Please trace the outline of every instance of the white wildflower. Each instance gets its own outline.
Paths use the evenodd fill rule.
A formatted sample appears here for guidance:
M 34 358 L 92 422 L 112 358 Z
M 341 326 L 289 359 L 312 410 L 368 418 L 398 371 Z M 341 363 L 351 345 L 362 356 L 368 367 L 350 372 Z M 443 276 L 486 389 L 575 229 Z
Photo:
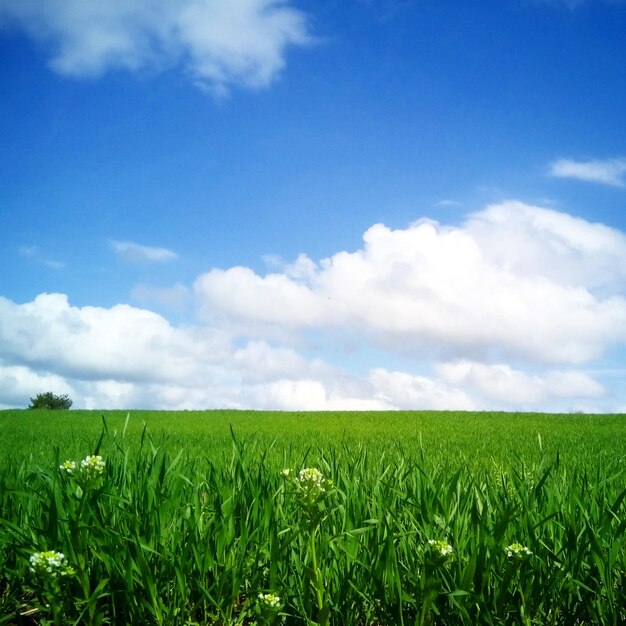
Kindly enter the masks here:
M 71 460 L 65 460 L 59 467 L 60 470 L 68 474 L 73 474 L 76 469 L 77 465 L 75 461 Z
M 519 543 L 516 542 L 506 547 L 506 551 L 507 557 L 517 559 L 523 559 L 531 555 L 533 553 L 526 547 Z
M 58 576 L 66 576 L 73 575 L 75 572 L 73 568 L 67 564 L 67 561 L 63 553 L 54 551 L 35 552 L 30 558 L 30 571 L 37 574 L 54 578 Z
M 330 490 L 334 486 L 331 480 L 325 478 L 320 470 L 316 468 L 306 468 L 301 470 L 295 478 L 300 487 L 308 493 L 314 493 L 316 492 L 320 494 Z
M 267 608 L 276 610 L 280 608 L 281 604 L 281 599 L 278 595 L 271 593 L 263 594 L 265 593 L 259 593 L 258 597 L 260 602 Z
M 90 455 L 85 458 L 81 463 L 81 469 L 89 478 L 100 476 L 103 472 L 105 467 L 105 463 L 100 455 Z
M 319 469 L 315 468 L 307 468 L 300 470 L 297 478 L 298 482 L 303 483 L 308 483 L 317 485 L 321 485 L 323 481 L 323 475 Z
M 453 550 L 452 546 L 448 542 L 444 540 L 438 540 L 430 539 L 427 544 L 436 552 L 438 556 L 443 557 L 447 557 L 452 554 Z

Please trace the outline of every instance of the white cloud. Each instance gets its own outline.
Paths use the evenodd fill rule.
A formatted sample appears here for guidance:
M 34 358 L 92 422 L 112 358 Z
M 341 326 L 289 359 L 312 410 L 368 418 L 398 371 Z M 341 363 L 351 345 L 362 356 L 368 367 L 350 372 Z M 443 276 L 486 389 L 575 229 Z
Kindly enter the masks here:
M 203 319 L 194 326 L 176 326 L 152 311 L 122 304 L 109 308 L 71 306 L 64 294 L 43 294 L 22 305 L 0 297 L 0 406 L 26 406 L 29 397 L 46 390 L 71 395 L 77 408 L 160 408 L 164 409 L 239 408 L 310 410 L 399 409 L 613 410 L 624 405 L 625 397 L 619 386 L 619 360 L 611 361 L 626 341 L 626 245 L 623 233 L 555 211 L 509 201 L 472 214 L 458 227 L 421 219 L 405 229 L 393 230 L 379 224 L 366 231 L 362 250 L 339 253 L 318 263 L 301 254 L 292 264 L 275 259 L 274 272 L 263 277 L 244 267 L 213 271 L 199 277 L 192 293 L 180 284 L 161 294 L 166 298 L 195 298 Z M 333 360 L 358 364 L 357 371 L 334 364 Z M 608 360 L 599 364 L 592 361 L 604 353 Z
M 262 406 L 275 408 L 281 410 L 303 411 L 318 410 L 387 410 L 397 408 L 385 401 L 374 397 L 355 397 L 348 394 L 344 390 L 333 388 L 333 386 L 314 379 L 279 379 L 257 390 L 255 396 L 255 402 Z
M 223 95 L 231 85 L 242 85 L 252 88 L 266 87 L 284 66 L 285 49 L 291 45 L 306 45 L 310 40 L 305 15 L 282 0 L 135 0 L 131 2 L 123 0 L 5 0 L 0 5 L 0 24 L 16 25 L 33 38 L 47 44 L 52 54 L 50 64 L 55 71 L 69 76 L 98 76 L 111 69 L 156 71 L 178 64 L 182 65 L 198 86 Z
M 533 375 L 516 369 L 507 364 L 495 364 L 489 365 L 462 360 L 454 362 L 439 364 L 435 369 L 448 384 L 458 387 L 471 389 L 473 393 L 482 396 L 482 405 L 503 408 L 521 407 L 527 409 L 559 399 L 577 399 L 602 398 L 606 392 L 603 386 L 587 374 L 579 371 L 555 370 Z
M 19 305 L 0 297 L 0 318 L 4 321 L 0 328 L 0 351 L 7 360 L 42 371 L 54 372 L 67 377 L 91 380 L 112 379 L 127 381 L 181 382 L 192 381 L 203 373 L 197 369 L 198 355 L 206 353 L 218 358 L 224 347 L 219 334 L 207 332 L 178 331 L 159 315 L 146 310 L 120 305 L 107 309 L 92 307 L 70 307 L 66 296 L 59 294 L 41 294 L 31 302 Z
M 471 215 L 466 225 L 467 231 L 478 244 L 485 258 L 492 264 L 510 271 L 516 275 L 537 278 L 543 277 L 555 284 L 565 287 L 585 288 L 592 292 L 623 293 L 626 282 L 626 236 L 621 232 L 601 224 L 597 224 L 559 212 L 518 202 L 508 202 L 488 207 L 484 210 Z
M 61 394 L 66 393 L 72 397 L 74 390 L 68 382 L 60 375 L 46 372 L 40 373 L 26 366 L 14 365 L 4 365 L 3 360 L 0 360 L 0 409 L 5 408 L 20 407 L 25 408 L 29 403 L 30 398 L 35 397 L 37 393 L 54 389 L 54 393 Z
M 619 187 L 624 187 L 626 184 L 626 158 L 615 158 L 617 159 L 599 160 L 577 161 L 566 159 L 560 159 L 554 162 L 549 165 L 549 174 L 554 177 L 565 178 L 573 178 L 583 181 L 596 183 Z
M 554 407 L 580 407 L 583 400 L 604 398 L 604 388 L 587 373 L 574 370 L 554 370 L 532 375 L 504 364 L 490 365 L 467 361 L 437 364 L 432 377 L 375 367 L 360 377 L 333 367 L 318 358 L 308 359 L 286 347 L 274 347 L 263 341 L 250 341 L 236 348 L 233 339 L 214 328 L 176 328 L 156 314 L 126 306 L 105 309 L 71 307 L 63 294 L 45 294 L 22 306 L 0 298 L 0 315 L 4 322 L 0 335 L 0 406 L 26 406 L 28 398 L 43 390 L 70 394 L 78 408 L 160 408 L 164 409 L 247 408 L 295 410 L 486 409 L 509 409 L 532 408 L 563 400 Z
M 147 246 L 128 241 L 111 240 L 109 243 L 114 252 L 124 261 L 137 263 L 146 262 L 165 262 L 175 260 L 179 257 L 175 252 L 165 248 Z
M 210 317 L 220 313 L 222 317 L 247 319 L 254 322 L 288 326 L 314 326 L 327 324 L 330 309 L 306 284 L 302 284 L 285 274 L 270 274 L 264 277 L 257 276 L 251 269 L 243 267 L 235 267 L 225 271 L 218 269 L 213 270 L 197 279 L 195 286 L 196 293 L 200 296 L 206 314 Z
M 250 341 L 245 346 L 233 350 L 232 357 L 234 366 L 244 382 L 249 383 L 270 382 L 278 379 L 282 380 L 292 377 L 314 376 L 318 378 L 326 378 L 331 379 L 338 373 L 335 369 L 328 366 L 319 359 L 314 359 L 309 361 L 293 350 L 288 348 L 280 347 L 273 347 L 265 341 Z
M 374 388 L 375 397 L 385 401 L 389 406 L 402 409 L 439 410 L 477 410 L 478 406 L 467 393 L 460 389 L 449 385 L 444 381 L 423 376 L 414 375 L 403 372 L 393 371 L 388 371 L 382 368 L 376 368 L 370 372 L 369 378 Z
M 625 297 L 626 237 L 617 231 L 547 209 L 510 201 L 473 214 L 462 227 L 442 226 L 431 220 L 421 220 L 402 230 L 392 230 L 379 223 L 365 232 L 363 248 L 354 252 L 340 252 L 318 264 L 300 259 L 296 265 L 307 269 L 304 273 L 291 270 L 260 276 L 244 267 L 212 271 L 198 278 L 195 287 L 206 320 L 225 320 L 232 326 L 239 324 L 242 332 L 262 334 L 285 328 L 304 333 L 309 329 L 335 329 L 358 334 L 364 341 L 393 352 L 418 357 L 426 350 L 441 355 L 477 359 L 513 357 L 539 363 L 581 363 L 600 356 L 610 345 L 626 341 L 626 301 Z
M 209 408 L 370 408 L 392 408 L 370 397 L 370 387 L 318 359 L 308 360 L 287 347 L 272 347 L 265 341 L 237 342 L 218 328 L 200 327 L 174 327 L 162 317 L 149 311 L 124 305 L 105 308 L 71 306 L 64 294 L 41 294 L 31 302 L 20 305 L 0 296 L 0 355 L 0 406 L 26 406 L 28 398 L 43 390 L 69 394 L 75 401 L 76 408 L 165 408 L 176 409 Z

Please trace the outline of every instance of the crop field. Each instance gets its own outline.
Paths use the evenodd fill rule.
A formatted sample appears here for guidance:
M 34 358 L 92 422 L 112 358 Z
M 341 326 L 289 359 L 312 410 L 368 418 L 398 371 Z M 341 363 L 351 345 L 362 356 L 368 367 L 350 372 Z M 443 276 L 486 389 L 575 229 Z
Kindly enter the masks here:
M 544 624 L 569 626 L 626 624 L 626 415 L 567 415 L 445 412 L 283 413 L 243 411 L 161 412 L 0 411 L 0 625 L 142 625 L 189 626 L 262 624 L 359 626 Z

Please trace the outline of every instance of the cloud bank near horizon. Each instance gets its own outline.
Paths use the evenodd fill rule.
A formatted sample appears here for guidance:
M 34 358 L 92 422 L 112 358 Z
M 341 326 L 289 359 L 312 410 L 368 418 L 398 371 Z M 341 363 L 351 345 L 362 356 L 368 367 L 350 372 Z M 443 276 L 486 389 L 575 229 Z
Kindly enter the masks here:
M 50 67 L 59 74 L 76 77 L 98 77 L 110 70 L 121 69 L 133 72 L 143 71 L 158 72 L 179 64 L 197 85 L 217 95 L 225 95 L 233 85 L 256 89 L 268 86 L 284 67 L 286 49 L 290 46 L 304 46 L 312 41 L 305 14 L 291 6 L 285 0 L 234 0 L 227 3 L 216 0 L 136 0 L 131 3 L 120 0 L 5 0 L 0 6 L 0 27 L 16 27 L 46 47 L 50 54 Z
M 461 226 L 444 225 L 425 218 L 397 231 L 377 223 L 364 234 L 362 248 L 315 262 L 304 255 L 263 277 L 246 268 L 214 269 L 198 277 L 192 290 L 177 284 L 196 305 L 198 316 L 193 325 L 175 326 L 153 311 L 122 304 L 109 308 L 71 306 L 65 294 L 42 294 L 22 305 L 0 297 L 0 406 L 26 406 L 28 398 L 45 389 L 71 394 L 77 408 L 248 408 L 293 410 L 386 409 L 623 410 L 623 403 L 593 371 L 593 363 L 626 344 L 626 234 L 551 209 L 510 201 L 470 214 Z M 362 364 L 358 372 L 336 363 L 353 356 Z

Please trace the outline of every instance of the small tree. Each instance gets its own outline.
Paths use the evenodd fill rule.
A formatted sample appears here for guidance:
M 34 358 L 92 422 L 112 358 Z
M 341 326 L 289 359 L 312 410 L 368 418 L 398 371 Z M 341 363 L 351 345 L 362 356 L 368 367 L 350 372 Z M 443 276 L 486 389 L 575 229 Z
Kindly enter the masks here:
M 59 396 L 54 394 L 51 392 L 39 393 L 35 398 L 30 398 L 31 404 L 27 407 L 30 409 L 66 410 L 70 408 L 73 402 L 72 401 L 67 394 Z

